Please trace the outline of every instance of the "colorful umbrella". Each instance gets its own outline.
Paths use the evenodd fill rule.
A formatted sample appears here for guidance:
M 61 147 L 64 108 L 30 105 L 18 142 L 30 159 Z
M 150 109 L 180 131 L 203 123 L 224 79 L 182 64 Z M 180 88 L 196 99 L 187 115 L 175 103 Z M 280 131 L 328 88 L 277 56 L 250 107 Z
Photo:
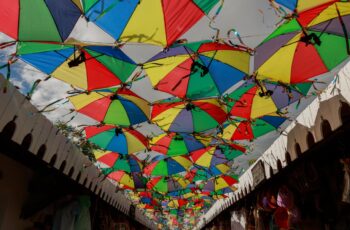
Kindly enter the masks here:
M 143 1 L 135 0 L 123 1 L 113 0 L 109 1 L 99 0 L 86 1 L 83 5 L 86 17 L 108 33 L 114 38 L 121 42 L 138 42 L 159 45 L 166 47 L 170 45 L 175 41 L 213 8 L 220 0 L 183 0 L 173 1 L 159 0 Z
M 254 62 L 256 73 L 258 79 L 267 79 L 273 81 L 279 81 L 285 83 L 297 83 L 309 81 L 312 78 L 325 73 L 333 69 L 343 62 L 350 55 L 349 41 L 350 21 L 350 2 L 338 2 L 331 4 L 326 4 L 303 12 L 297 15 L 297 17 L 285 23 L 278 28 L 257 47 Z
M 327 4 L 339 1 L 340 0 L 271 0 L 287 8 L 292 11 L 301 13 L 300 12 L 311 9 L 324 4 Z
M 127 80 L 134 71 L 137 66 L 133 61 L 118 48 L 114 47 L 91 46 L 81 47 L 49 43 L 19 42 L 17 46 L 17 50 L 16 54 L 20 59 L 33 66 L 44 73 L 54 77 L 67 83 L 85 90 L 89 90 L 117 86 L 127 81 Z
M 194 151 L 190 153 L 190 157 L 193 163 L 197 166 L 203 167 L 208 169 L 220 164 L 224 164 L 228 162 L 229 161 L 219 147 L 214 146 L 210 146 L 205 148 Z
M 199 169 L 199 167 L 191 169 L 184 177 L 193 183 L 193 182 L 202 181 L 206 181 L 216 176 L 222 175 L 226 173 L 231 169 L 228 165 L 224 163 L 220 163 L 220 164 L 210 166 L 209 168 L 201 167 Z
M 207 41 L 200 41 L 202 42 L 190 43 L 179 46 L 175 46 L 157 55 L 148 61 L 144 66 L 154 88 L 158 90 L 166 92 L 182 98 L 187 98 L 194 99 L 220 96 L 231 87 L 243 79 L 245 75 L 249 72 L 249 67 L 250 55 L 246 50 L 215 42 Z
M 156 157 L 155 161 L 144 168 L 144 175 L 161 176 L 169 176 L 182 172 L 187 171 L 192 165 L 192 163 L 187 156 L 176 156 L 174 157 L 169 157 L 164 159 Z
M 0 3 L 0 31 L 6 34 L 16 40 L 23 41 L 41 41 L 64 42 L 68 37 L 82 14 L 79 8 L 70 0 L 62 0 L 58 1 L 52 0 L 35 0 L 31 1 L 23 0 L 2 0 Z
M 113 172 L 118 171 L 124 171 L 128 173 L 130 173 L 141 172 L 143 168 L 143 165 L 141 161 L 136 157 L 132 155 L 123 155 L 118 153 L 107 151 L 95 151 L 94 154 L 97 161 L 102 165 L 100 166 L 103 173 L 103 174 L 107 175 Z
M 165 193 L 171 192 L 183 189 L 187 187 L 187 186 L 190 182 L 182 177 L 174 175 L 175 176 L 167 177 L 155 177 L 148 181 L 147 186 L 147 188 L 164 194 Z
M 214 128 L 221 124 L 225 121 L 227 117 L 226 112 L 226 108 L 215 99 L 208 99 L 204 100 L 191 101 L 171 100 L 167 100 L 157 103 L 153 105 L 152 116 L 152 120 L 164 130 L 167 130 L 173 132 L 183 132 L 188 133 L 201 132 L 209 130 Z
M 244 84 L 236 90 L 231 93 L 224 96 L 223 100 L 227 103 L 228 111 L 230 111 L 230 115 L 233 116 L 248 119 L 253 119 L 270 114 L 278 113 L 282 112 L 280 110 L 286 107 L 292 103 L 297 101 L 304 97 L 307 93 L 312 85 L 311 83 L 301 83 L 294 85 L 283 85 L 275 83 L 265 83 L 258 81 L 258 84 L 250 82 L 249 80 L 248 84 Z
M 252 140 L 273 131 L 277 130 L 279 127 L 286 119 L 285 117 L 275 116 L 263 116 L 263 117 L 252 120 L 234 119 L 236 120 L 229 121 L 223 125 L 224 129 L 223 130 L 222 138 L 233 141 L 238 140 Z
M 187 154 L 192 151 L 206 147 L 209 143 L 209 142 L 200 137 L 196 138 L 196 135 L 193 135 L 185 133 L 167 133 L 154 137 L 150 142 L 151 150 L 162 153 L 168 156 L 175 156 Z
M 137 131 L 131 128 L 122 128 L 114 126 L 106 125 L 101 126 L 90 126 L 85 128 L 86 137 L 90 142 L 95 144 L 103 149 L 108 150 L 122 154 L 129 154 L 138 152 L 147 149 L 148 143 L 147 138 Z
M 85 93 L 70 97 L 69 99 L 74 106 L 77 111 L 94 119 L 105 124 L 115 125 L 124 127 L 133 125 L 141 123 L 147 121 L 150 113 L 150 107 L 147 101 L 137 95 L 131 91 L 125 88 L 118 89 L 110 89 L 94 91 L 89 93 Z
M 210 191 L 214 192 L 221 191 L 225 191 L 222 189 L 230 189 L 234 184 L 238 183 L 238 180 L 235 178 L 231 176 L 227 175 L 220 175 L 222 176 L 215 177 L 211 179 L 207 182 L 206 183 L 203 188 L 203 191 Z
M 132 189 L 132 190 L 136 188 L 132 175 L 124 171 L 114 171 L 108 174 L 107 173 L 107 177 L 119 183 L 120 187 L 124 189 Z

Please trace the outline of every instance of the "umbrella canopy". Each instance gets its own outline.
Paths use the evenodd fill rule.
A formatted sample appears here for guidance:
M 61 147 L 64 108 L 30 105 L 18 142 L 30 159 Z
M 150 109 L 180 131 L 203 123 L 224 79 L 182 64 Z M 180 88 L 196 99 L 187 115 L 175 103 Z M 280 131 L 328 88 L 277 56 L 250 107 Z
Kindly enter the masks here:
M 188 133 L 201 132 L 209 130 L 214 128 L 223 123 L 227 118 L 225 105 L 220 104 L 219 100 L 213 99 L 207 99 L 205 100 L 188 101 L 176 100 L 166 100 L 159 103 L 154 104 L 151 117 L 153 122 L 154 122 L 164 130 L 167 130 L 173 132 L 183 132 Z
M 195 167 L 188 172 L 184 177 L 193 183 L 193 182 L 202 181 L 206 181 L 213 177 L 222 175 L 227 173 L 231 168 L 225 163 L 221 163 L 219 164 L 210 166 L 209 168 L 201 167 L 200 168 L 196 167 Z
M 137 131 L 131 128 L 121 128 L 116 126 L 106 125 L 101 126 L 90 126 L 85 128 L 86 137 L 90 142 L 95 144 L 103 149 L 108 150 L 122 154 L 129 154 L 138 152 L 147 149 L 148 143 L 147 138 Z
M 69 36 L 82 14 L 79 8 L 70 0 L 63 0 L 59 1 L 51 0 L 36 0 L 32 1 L 20 0 L 2 0 L 0 3 L 0 31 L 6 34 L 16 40 L 25 41 L 43 41 L 64 42 Z
M 224 96 L 224 100 L 227 104 L 228 110 L 231 116 L 243 118 L 250 120 L 270 114 L 279 113 L 281 109 L 285 108 L 292 103 L 297 101 L 306 95 L 312 85 L 311 83 L 307 83 L 292 85 L 283 85 L 275 83 L 266 83 L 258 81 L 260 83 L 253 83 L 249 80 L 248 83 L 243 85 L 236 90 L 231 93 Z
M 255 69 L 258 79 L 267 79 L 273 81 L 279 81 L 285 83 L 298 83 L 308 81 L 312 78 L 325 73 L 333 69 L 343 62 L 350 54 L 349 46 L 350 16 L 350 2 L 338 2 L 331 4 L 327 4 L 302 12 L 295 18 L 285 23 L 278 28 L 257 47 L 254 62 Z
M 105 124 L 127 127 L 147 121 L 150 113 L 150 107 L 148 102 L 131 91 L 125 88 L 121 88 L 119 89 L 110 89 L 94 91 L 89 93 L 85 93 L 70 97 L 69 99 L 77 111 L 98 121 Z
M 189 98 L 194 99 L 219 96 L 231 87 L 243 79 L 243 78 L 249 71 L 250 54 L 246 50 L 228 45 L 210 41 L 200 41 L 202 42 L 190 43 L 172 47 L 168 50 L 157 55 L 144 64 L 144 68 L 148 75 L 154 88 L 158 90 L 166 92 L 182 98 Z
M 112 36 L 112 37 L 121 42 L 129 42 L 146 43 L 158 45 L 166 47 L 170 45 L 195 24 L 199 20 L 209 12 L 220 0 L 181 0 L 175 1 L 159 0 L 143 1 L 135 0 L 123 1 L 113 0 L 111 1 L 97 0 L 84 1 L 83 7 L 86 17 Z
M 164 194 L 165 193 L 171 192 L 183 189 L 187 187 L 187 186 L 190 182 L 182 177 L 174 175 L 175 176 L 167 177 L 155 177 L 148 181 L 147 186 L 147 188 Z
M 187 154 L 198 149 L 204 148 L 208 145 L 210 140 L 205 139 L 198 136 L 198 140 L 195 135 L 184 133 L 166 133 L 155 137 L 150 141 L 151 150 L 162 153 L 168 156 L 175 156 Z
M 79 47 L 68 45 L 49 43 L 23 42 L 18 42 L 16 54 L 20 59 L 36 68 L 44 73 L 63 81 L 76 87 L 87 90 L 91 90 L 116 86 L 126 82 L 137 66 L 131 59 L 118 48 L 114 47 L 87 46 L 83 47 Z
M 186 171 L 192 166 L 192 163 L 188 157 L 184 156 L 176 156 L 174 157 L 169 157 L 164 159 L 156 157 L 155 161 L 144 168 L 144 174 L 146 175 L 159 176 L 169 176 Z
M 124 189 L 132 189 L 130 190 L 136 189 L 135 183 L 134 182 L 133 175 L 138 175 L 136 174 L 130 174 L 124 171 L 114 171 L 107 174 L 107 177 L 114 181 L 118 182 L 119 186 Z
M 285 117 L 275 116 L 263 116 L 263 117 L 252 120 L 236 119 L 228 122 L 223 125 L 224 129 L 223 131 L 222 138 L 233 141 L 238 140 L 252 140 L 273 131 L 277 130 L 279 127 L 286 119 Z
M 231 176 L 227 175 L 220 175 L 222 176 L 215 177 L 211 179 L 207 182 L 206 183 L 203 188 L 203 191 L 210 191 L 212 192 L 223 191 L 223 189 L 228 189 L 238 182 L 239 181 L 235 178 Z
M 141 172 L 143 168 L 143 164 L 142 163 L 137 157 L 130 155 L 123 155 L 115 152 L 105 151 L 95 151 L 94 154 L 97 161 L 103 165 L 100 166 L 103 173 L 103 174 L 108 175 L 113 172 L 118 171 L 124 171 L 128 173 Z
M 340 0 L 272 0 L 279 4 L 287 8 L 292 11 L 299 12 L 300 12 L 314 8 L 321 5 L 339 1 Z
M 209 147 L 197 150 L 190 153 L 190 157 L 194 164 L 205 168 L 210 168 L 219 164 L 224 164 L 228 162 L 229 161 L 219 147 L 213 146 L 209 146 Z

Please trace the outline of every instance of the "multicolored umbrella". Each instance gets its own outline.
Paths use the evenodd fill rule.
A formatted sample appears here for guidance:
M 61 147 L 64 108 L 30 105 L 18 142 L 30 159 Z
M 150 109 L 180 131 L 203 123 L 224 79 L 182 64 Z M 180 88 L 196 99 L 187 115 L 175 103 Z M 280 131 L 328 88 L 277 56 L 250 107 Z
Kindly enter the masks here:
M 134 62 L 117 47 L 97 46 L 91 46 L 79 47 L 52 43 L 18 42 L 16 54 L 20 59 L 36 68 L 44 73 L 77 87 L 90 91 L 91 90 L 110 87 L 117 86 L 125 82 L 135 70 L 137 66 Z
M 198 140 L 195 135 L 184 133 L 166 133 L 155 137 L 150 141 L 151 150 L 162 153 L 168 156 L 175 156 L 184 155 L 189 153 L 198 149 L 204 148 L 208 145 L 210 140 L 206 140 L 198 136 Z
M 142 1 L 136 0 L 122 1 L 114 0 L 110 1 L 98 0 L 89 0 L 84 2 L 83 6 L 85 14 L 89 21 L 93 22 L 117 40 L 121 42 L 129 42 L 146 43 L 164 46 L 169 46 L 188 30 L 199 20 L 209 12 L 220 0 L 184 0 L 172 1 L 160 0 Z
M 160 127 L 164 130 L 174 132 L 195 133 L 206 131 L 214 128 L 223 123 L 227 118 L 225 105 L 220 104 L 219 100 L 213 99 L 207 99 L 205 100 L 188 101 L 176 100 L 167 100 L 157 103 L 153 105 L 152 114 L 152 121 L 156 123 Z
M 243 85 L 236 90 L 229 94 L 225 95 L 223 99 L 227 104 L 228 110 L 232 116 L 248 119 L 247 120 L 258 118 L 270 114 L 280 113 L 280 110 L 286 107 L 292 103 L 297 101 L 304 97 L 307 93 L 312 85 L 311 83 L 301 83 L 294 85 L 289 85 L 273 83 L 266 83 L 258 81 L 258 83 L 253 83 L 249 80 L 248 83 Z
M 165 194 L 169 192 L 172 192 L 186 188 L 190 183 L 190 181 L 189 181 L 184 178 L 183 177 L 174 175 L 175 176 L 165 177 L 155 177 L 149 180 L 147 184 L 147 188 Z
M 100 163 L 100 167 L 103 173 L 103 174 L 107 175 L 113 172 L 118 171 L 124 171 L 128 173 L 142 172 L 143 168 L 143 165 L 141 161 L 136 157 L 132 155 L 123 155 L 115 152 L 105 151 L 95 151 L 94 153 L 96 160 Z
M 195 167 L 188 172 L 184 177 L 193 183 L 199 181 L 206 181 L 213 177 L 222 175 L 227 173 L 231 168 L 225 163 L 221 163 L 219 164 L 210 166 L 209 168 L 201 167 Z
M 124 171 L 114 171 L 107 174 L 107 177 L 114 181 L 118 182 L 119 186 L 124 189 L 132 189 L 130 190 L 136 189 L 136 187 L 133 179 L 132 174 L 130 174 Z M 137 175 L 136 173 L 135 175 Z
M 147 149 L 148 143 L 147 138 L 137 131 L 131 128 L 121 128 L 116 126 L 106 125 L 101 126 L 90 126 L 85 128 L 86 137 L 90 142 L 95 144 L 101 148 L 107 150 L 120 153 L 121 154 L 129 154 L 138 152 Z
M 271 132 L 277 130 L 280 126 L 287 118 L 279 116 L 263 116 L 263 117 L 252 120 L 236 119 L 228 122 L 223 125 L 224 129 L 223 130 L 222 138 L 233 141 L 240 140 L 248 140 L 252 141 L 252 140 Z
M 207 182 L 206 183 L 203 188 L 203 191 L 208 191 L 212 192 L 223 191 L 223 189 L 230 189 L 234 184 L 238 183 L 238 179 L 228 175 L 220 175 L 222 176 L 215 177 L 211 179 Z
M 340 0 L 271 0 L 287 8 L 292 11 L 297 12 L 303 12 L 303 11 L 311 9 L 321 5 L 332 3 L 339 1 Z
M 228 45 L 210 41 L 200 41 L 202 42 L 190 43 L 179 46 L 175 46 L 157 55 L 144 64 L 144 68 L 151 81 L 152 84 L 155 89 L 169 93 L 182 98 L 198 99 L 203 98 L 220 96 L 231 87 L 243 79 L 245 75 L 249 72 L 250 55 L 246 50 Z
M 150 176 L 150 175 L 155 176 L 169 176 L 183 172 L 188 170 L 192 165 L 192 163 L 188 157 L 184 156 L 176 156 L 174 157 L 169 157 L 164 159 L 156 157 L 155 162 L 154 162 L 150 164 L 144 168 L 144 174 Z
M 147 121 L 150 113 L 150 107 L 148 102 L 131 91 L 125 88 L 120 88 L 118 89 L 111 89 L 99 90 L 88 93 L 85 93 L 70 97 L 69 99 L 77 111 L 94 119 L 104 124 L 115 125 L 123 127 L 127 127 Z
M 347 59 L 350 53 L 349 36 L 350 2 L 337 2 L 332 4 L 325 4 L 309 10 L 304 11 L 295 18 L 285 23 L 278 28 L 257 47 L 254 62 L 255 69 L 258 79 L 267 79 L 273 81 L 293 84 L 308 81 L 312 78 L 325 73 L 333 69 Z
M 31 1 L 21 0 L 2 0 L 0 3 L 0 31 L 18 41 L 41 41 L 64 42 L 69 36 L 81 15 L 83 14 L 74 2 L 70 0 L 62 0 L 58 1 L 52 0 L 44 0 L 46 1 L 38 0 Z
M 194 151 L 190 153 L 190 157 L 193 163 L 197 166 L 203 167 L 207 169 L 211 168 L 217 165 L 222 164 L 228 163 L 229 160 L 226 157 L 219 147 L 214 146 L 210 146 L 205 148 Z

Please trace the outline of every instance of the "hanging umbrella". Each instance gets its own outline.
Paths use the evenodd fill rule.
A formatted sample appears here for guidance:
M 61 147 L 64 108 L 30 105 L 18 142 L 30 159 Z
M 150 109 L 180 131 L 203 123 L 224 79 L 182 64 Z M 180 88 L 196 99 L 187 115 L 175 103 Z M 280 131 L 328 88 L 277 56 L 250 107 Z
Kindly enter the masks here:
M 150 142 L 151 150 L 162 153 L 168 156 L 176 156 L 188 154 L 189 152 L 206 147 L 209 143 L 210 139 L 208 138 L 205 139 L 199 136 L 198 135 L 198 140 L 196 136 L 197 135 L 193 135 L 185 133 L 167 133 L 154 137 Z
M 277 116 L 265 116 L 252 120 L 237 119 L 224 123 L 223 128 L 222 138 L 233 141 L 238 140 L 248 140 L 252 141 L 252 140 L 271 132 L 277 130 L 280 126 L 286 119 L 285 117 Z
M 18 42 L 16 54 L 20 59 L 36 68 L 44 73 L 54 77 L 67 83 L 85 90 L 89 90 L 117 86 L 126 82 L 137 66 L 133 61 L 118 48 L 116 47 L 89 46 L 81 47 L 51 43 Z
M 257 47 L 254 60 L 255 72 L 258 79 L 267 79 L 273 81 L 287 83 L 295 83 L 306 82 L 317 76 L 331 71 L 347 59 L 350 53 L 349 43 L 350 17 L 350 2 L 337 2 L 332 4 L 326 4 L 303 12 L 299 14 L 294 18 L 280 26 Z
M 102 123 L 107 124 L 120 126 L 124 127 L 141 123 L 147 121 L 150 113 L 150 107 L 147 101 L 137 95 L 131 91 L 125 88 L 118 89 L 110 89 L 94 91 L 89 93 L 85 93 L 70 97 L 69 99 L 74 106 L 77 111 L 94 119 Z
M 228 163 L 229 160 L 226 157 L 219 147 L 215 146 L 209 146 L 209 147 L 197 150 L 190 153 L 190 157 L 193 163 L 197 166 L 203 167 L 208 169 L 213 167 L 219 164 L 223 164 Z
M 133 178 L 132 174 L 130 174 L 124 171 L 114 171 L 107 174 L 107 177 L 114 181 L 118 182 L 119 186 L 124 189 L 132 189 L 132 190 L 136 188 Z
M 123 1 L 113 0 L 109 1 L 101 0 L 95 0 L 93 1 L 85 1 L 84 6 L 85 15 L 89 21 L 93 22 L 109 34 L 118 41 L 123 42 L 129 42 L 146 43 L 164 46 L 165 47 L 170 45 L 175 41 L 213 8 L 220 0 L 206 0 L 202 1 L 192 0 L 170 1 L 161 0 L 141 1 L 137 0 Z
M 225 174 L 231 169 L 228 165 L 224 163 L 220 163 L 220 164 L 210 166 L 209 168 L 201 167 L 195 167 L 188 172 L 186 174 L 184 177 L 193 183 L 193 182 L 202 181 L 206 181 L 213 177 Z
M 147 149 L 148 143 L 147 138 L 137 131 L 131 128 L 121 128 L 116 126 L 106 125 L 101 126 L 90 126 L 85 128 L 86 137 L 90 142 L 95 144 L 103 149 L 108 150 L 122 154 L 129 154 L 138 152 Z
M 72 0 L 62 0 L 58 1 L 52 0 L 36 0 L 32 1 L 20 0 L 2 0 L 0 3 L 0 31 L 18 41 L 41 41 L 64 42 L 69 36 L 81 15 L 82 13 Z
M 246 147 L 242 145 L 236 143 L 232 141 L 230 143 L 226 143 L 220 144 L 218 146 L 224 154 L 226 158 L 230 161 L 231 161 L 240 156 L 246 153 L 247 151 Z
M 222 175 L 211 179 L 207 182 L 206 183 L 203 188 L 203 191 L 217 192 L 218 191 L 232 187 L 234 184 L 238 183 L 238 180 L 235 178 L 231 176 L 227 175 Z
M 144 168 L 144 174 L 146 175 L 159 176 L 169 176 L 182 172 L 186 171 L 192 166 L 192 162 L 185 156 L 177 156 L 173 157 L 169 157 L 164 159 L 160 158 L 160 159 L 157 157 L 154 162 L 150 164 Z
M 229 94 L 225 95 L 223 99 L 227 104 L 228 110 L 232 116 L 248 119 L 247 120 L 253 119 L 264 116 L 270 114 L 280 113 L 282 109 L 304 97 L 307 93 L 312 85 L 311 83 L 302 83 L 294 85 L 283 85 L 275 83 L 266 83 L 258 81 L 258 83 L 253 83 L 249 80 L 248 83 L 243 85 L 236 90 Z
M 169 93 L 182 98 L 186 98 L 195 99 L 220 96 L 231 87 L 243 79 L 245 75 L 249 72 L 249 65 L 250 55 L 246 50 L 228 45 L 209 41 L 200 41 L 202 42 L 190 43 L 179 46 L 175 46 L 157 55 L 144 64 L 144 68 L 150 79 L 152 84 L 155 89 Z
M 97 161 L 102 165 L 100 166 L 103 173 L 103 174 L 107 175 L 113 172 L 118 171 L 124 171 L 128 173 L 142 172 L 143 166 L 142 162 L 136 157 L 132 155 L 123 155 L 118 153 L 107 151 L 95 151 L 94 154 Z
M 155 177 L 148 181 L 147 186 L 147 188 L 164 194 L 166 193 L 175 191 L 186 188 L 187 186 L 190 182 L 182 177 L 174 175 L 175 176 L 166 177 L 160 176 L 162 177 Z
M 301 12 L 314 8 L 318 6 L 324 5 L 332 3 L 339 1 L 340 0 L 271 0 L 287 8 L 292 11 L 297 12 Z
M 227 117 L 226 113 L 226 109 L 218 100 L 214 99 L 207 99 L 205 100 L 190 101 L 174 100 L 165 100 L 161 102 L 157 103 L 153 105 L 152 113 L 151 117 L 153 122 L 160 126 L 163 130 L 174 132 L 183 132 L 188 133 L 201 132 L 209 130 L 214 128 L 221 124 L 225 121 Z

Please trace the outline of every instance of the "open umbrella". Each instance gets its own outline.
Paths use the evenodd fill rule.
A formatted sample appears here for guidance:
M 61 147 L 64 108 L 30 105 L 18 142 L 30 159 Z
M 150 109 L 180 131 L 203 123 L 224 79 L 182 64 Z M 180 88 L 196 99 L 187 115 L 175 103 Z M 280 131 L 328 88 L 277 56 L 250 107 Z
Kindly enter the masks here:
M 249 65 L 250 55 L 246 50 L 228 45 L 210 41 L 200 41 L 202 42 L 190 43 L 172 47 L 168 50 L 157 55 L 144 64 L 144 68 L 148 75 L 154 88 L 158 90 L 166 92 L 182 98 L 189 98 L 194 99 L 220 96 L 231 87 L 243 79 L 245 75 L 249 73 Z
M 197 166 L 203 167 L 208 169 L 219 164 L 223 164 L 228 163 L 229 160 L 226 158 L 225 154 L 221 151 L 220 147 L 214 146 L 210 146 L 205 148 L 194 151 L 190 153 L 190 157 L 193 163 Z
M 190 181 L 189 181 L 184 178 L 183 177 L 174 175 L 175 176 L 163 177 L 164 176 L 159 177 L 155 177 L 149 180 L 147 184 L 147 188 L 164 194 L 165 193 L 171 192 L 179 190 L 186 188 Z
M 132 174 L 130 174 L 124 171 L 114 171 L 107 174 L 107 177 L 112 180 L 118 182 L 119 186 L 124 189 L 132 189 L 130 190 L 136 189 L 136 188 Z M 138 174 L 133 174 L 136 175 Z
M 220 104 L 219 100 L 213 99 L 208 99 L 204 100 L 189 101 L 175 100 L 165 100 L 161 102 L 157 103 L 153 105 L 152 114 L 152 121 L 159 125 L 163 130 L 167 130 L 173 132 L 183 132 L 188 133 L 201 132 L 209 130 L 214 128 L 223 123 L 227 118 L 225 105 Z
M 63 0 L 59 1 L 51 0 L 35 0 L 31 1 L 21 0 L 2 0 L 0 3 L 0 31 L 6 34 L 16 40 L 23 41 L 41 41 L 64 42 L 69 36 L 81 15 L 82 13 L 72 0 Z
M 110 89 L 94 91 L 89 93 L 84 93 L 74 96 L 69 97 L 69 99 L 77 111 L 98 121 L 105 124 L 127 127 L 147 121 L 150 113 L 150 107 L 148 102 L 131 91 L 125 88 L 121 88 L 117 89 Z
M 224 163 L 219 163 L 221 164 L 212 165 L 208 168 L 202 167 L 196 167 L 192 168 L 189 172 L 188 171 L 184 177 L 193 183 L 193 182 L 202 181 L 206 181 L 213 177 L 218 176 L 225 174 L 231 169 L 228 164 Z
M 81 89 L 89 90 L 117 86 L 127 81 L 127 80 L 137 67 L 135 63 L 117 47 L 99 46 L 89 46 L 79 47 L 52 43 L 18 42 L 16 54 L 20 59 L 36 68 L 44 73 L 56 78 Z
M 222 176 L 215 177 L 206 182 L 203 188 L 203 191 L 208 191 L 212 192 L 225 191 L 222 189 L 226 189 L 229 191 L 232 186 L 237 183 L 238 183 L 238 180 L 235 178 L 231 176 L 227 175 L 220 175 Z
M 175 156 L 187 154 L 192 151 L 206 147 L 209 143 L 201 137 L 196 138 L 196 135 L 189 134 L 185 133 L 166 133 L 155 137 L 150 141 L 151 150 L 162 153 L 168 156 Z
M 346 60 L 350 53 L 349 38 L 350 2 L 335 2 L 337 3 L 326 4 L 301 12 L 294 18 L 280 26 L 257 47 L 254 62 L 254 68 L 258 79 L 267 79 L 273 81 L 279 81 L 285 83 L 297 83 L 309 81 L 310 79 L 327 72 L 333 69 Z
M 286 119 L 285 117 L 277 116 L 266 116 L 268 115 L 252 120 L 236 119 L 229 121 L 223 124 L 224 129 L 223 130 L 222 138 L 233 141 L 238 140 L 252 140 L 273 131 L 277 130 L 279 127 Z
M 258 81 L 258 83 L 253 83 L 252 81 L 248 81 L 248 83 L 243 85 L 236 90 L 229 94 L 225 95 L 223 99 L 227 104 L 228 110 L 231 116 L 243 118 L 250 120 L 270 114 L 280 113 L 280 110 L 286 107 L 292 103 L 297 101 L 306 96 L 307 93 L 312 85 L 311 83 L 301 83 L 294 85 L 289 85 L 273 83 L 266 83 Z
M 115 152 L 105 151 L 95 151 L 94 153 L 96 160 L 100 163 L 100 167 L 103 173 L 103 174 L 107 175 L 113 172 L 118 171 L 124 171 L 128 173 L 130 173 L 141 172 L 143 168 L 143 165 L 141 161 L 136 157 L 132 155 L 123 155 Z
M 151 163 L 147 166 L 144 169 L 144 174 L 148 176 L 169 176 L 180 173 L 186 171 L 192 166 L 192 163 L 187 156 L 176 156 L 174 157 L 160 158 L 156 157 L 155 161 Z
M 112 36 L 112 37 L 121 42 L 129 42 L 146 43 L 164 46 L 169 46 L 188 30 L 199 20 L 209 12 L 220 0 L 180 0 L 176 1 L 158 0 L 143 1 L 135 0 L 124 1 L 114 0 L 104 1 L 106 0 L 95 0 L 93 1 L 84 1 L 83 7 L 86 15 L 89 21 L 93 22 Z
M 146 149 L 148 145 L 148 142 L 147 138 L 137 131 L 131 128 L 121 128 L 116 126 L 106 125 L 101 126 L 90 126 L 85 128 L 86 137 L 90 142 L 95 144 L 103 149 L 108 150 L 122 154 L 129 154 L 138 152 Z
M 275 2 L 287 8 L 292 11 L 296 12 L 300 12 L 314 8 L 318 6 L 335 2 L 339 1 L 341 0 L 269 0 Z

